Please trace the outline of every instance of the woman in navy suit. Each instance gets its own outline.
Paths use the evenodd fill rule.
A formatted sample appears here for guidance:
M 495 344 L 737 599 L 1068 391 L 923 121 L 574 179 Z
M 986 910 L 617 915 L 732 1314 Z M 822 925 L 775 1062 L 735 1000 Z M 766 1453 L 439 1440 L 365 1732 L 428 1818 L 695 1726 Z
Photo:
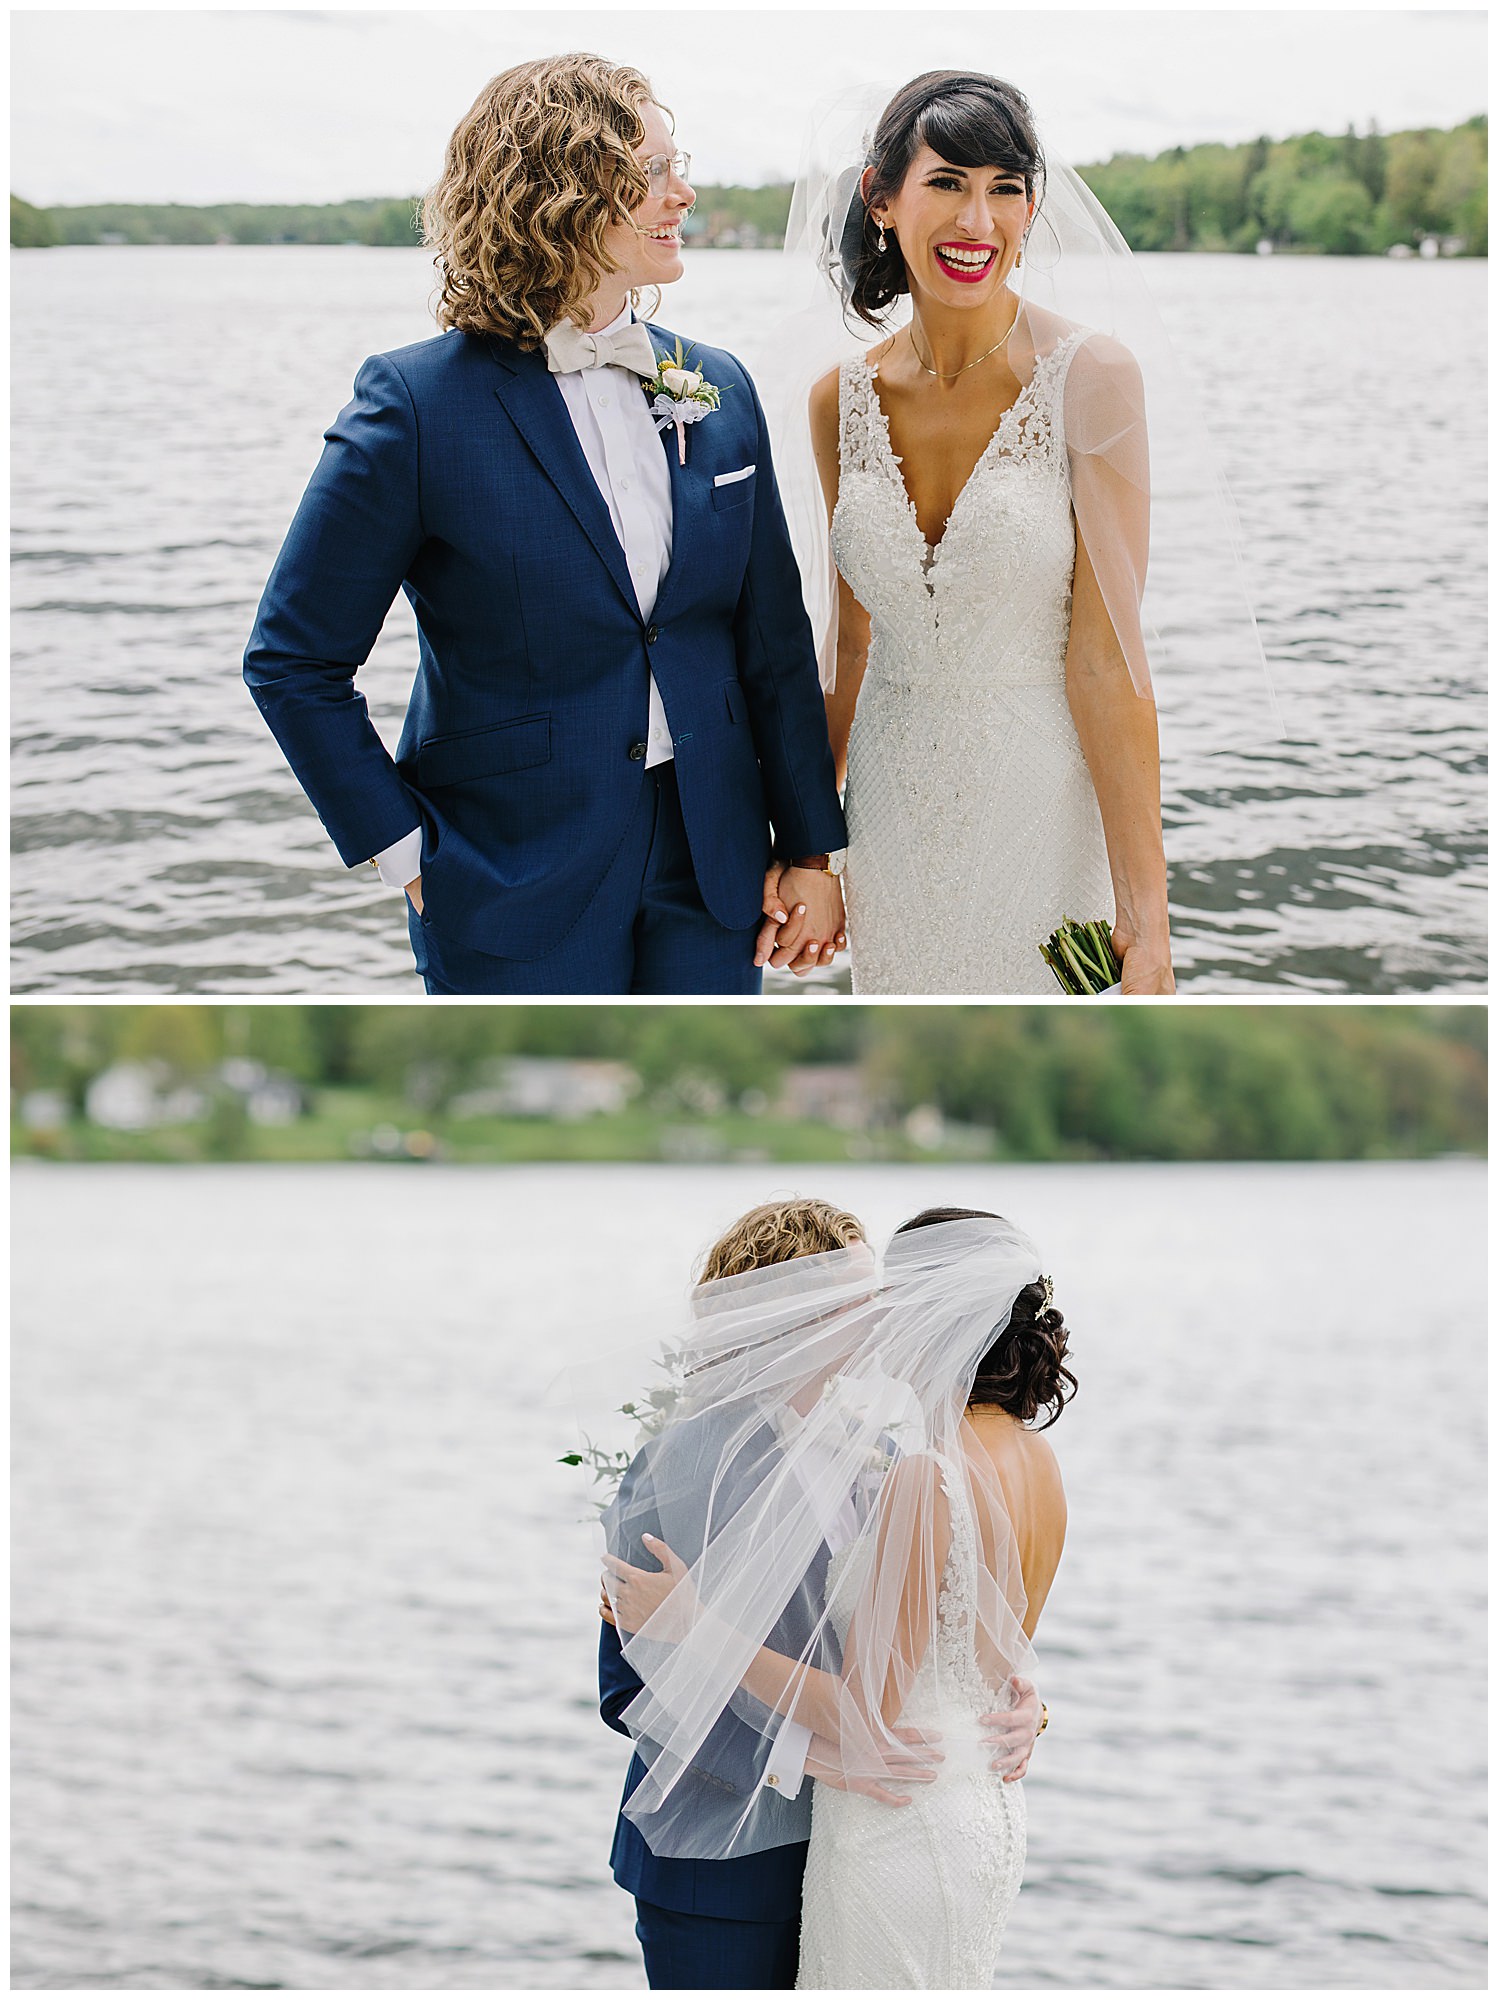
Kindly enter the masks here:
M 681 275 L 680 225 L 694 198 L 665 115 L 640 72 L 583 54 L 525 63 L 492 80 L 454 134 L 425 218 L 441 276 L 440 336 L 366 361 L 327 442 L 268 582 L 244 663 L 249 688 L 348 866 L 370 864 L 407 894 L 415 958 L 430 993 L 740 993 L 758 991 L 763 962 L 809 971 L 844 942 L 838 871 L 845 837 L 811 637 L 754 386 L 731 354 L 698 345 L 675 377 L 676 336 L 633 317 L 632 298 Z M 354 679 L 400 589 L 415 609 L 421 658 L 395 758 L 376 734 Z M 690 425 L 667 416 L 680 390 L 692 404 Z

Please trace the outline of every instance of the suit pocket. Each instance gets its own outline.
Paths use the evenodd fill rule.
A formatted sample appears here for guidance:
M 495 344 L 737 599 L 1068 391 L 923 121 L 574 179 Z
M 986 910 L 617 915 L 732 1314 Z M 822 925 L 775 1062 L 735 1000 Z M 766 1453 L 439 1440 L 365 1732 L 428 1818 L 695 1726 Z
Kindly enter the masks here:
M 730 680 L 723 683 L 726 704 L 731 721 L 739 725 L 747 722 L 748 716 L 747 705 L 741 683 L 736 680 Z
M 729 483 L 720 485 L 715 483 L 712 489 L 712 501 L 714 509 L 720 512 L 746 506 L 752 501 L 757 482 L 754 468 L 749 468 L 749 476 L 734 479 Z
M 542 765 L 551 760 L 550 716 L 538 715 L 480 730 L 434 738 L 422 746 L 417 756 L 416 779 L 418 789 L 435 789 Z

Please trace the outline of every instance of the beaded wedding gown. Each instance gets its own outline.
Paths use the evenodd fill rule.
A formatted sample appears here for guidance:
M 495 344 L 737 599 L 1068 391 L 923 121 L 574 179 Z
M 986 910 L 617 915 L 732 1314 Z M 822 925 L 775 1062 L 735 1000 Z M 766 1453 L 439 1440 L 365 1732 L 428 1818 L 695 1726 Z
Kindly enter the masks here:
M 1065 918 L 1113 920 L 1113 895 L 1098 804 L 1068 705 L 1065 678 L 1075 540 L 1062 404 L 1068 365 L 1087 334 L 1073 331 L 1037 359 L 1032 378 L 1003 418 L 956 502 L 942 540 L 934 549 L 925 544 L 876 391 L 877 365 L 861 356 L 840 369 L 840 484 L 830 535 L 838 570 L 872 618 L 871 645 L 851 731 L 846 796 L 849 835 L 845 886 L 854 992 L 1056 995 L 1058 988 L 1037 947 Z
M 940 1461 L 952 1511 L 952 1542 L 942 1580 L 935 1645 L 918 1672 L 900 1718 L 900 1723 L 940 1731 L 943 1760 L 936 1783 L 911 1788 L 912 1803 L 899 1809 L 819 1783 L 814 1788 L 810 1844 L 804 1882 L 798 1990 L 989 1989 L 1011 1908 L 1020 1886 L 1026 1851 L 1026 1815 L 1021 1781 L 1007 1783 L 990 1769 L 978 1717 L 1000 1706 L 977 1667 L 974 1581 L 978 1565 L 975 1532 L 960 1473 Z M 829 1614 L 844 1643 L 861 1584 L 848 1556 L 865 1572 L 873 1543 L 868 1537 L 834 1558 L 828 1574 Z

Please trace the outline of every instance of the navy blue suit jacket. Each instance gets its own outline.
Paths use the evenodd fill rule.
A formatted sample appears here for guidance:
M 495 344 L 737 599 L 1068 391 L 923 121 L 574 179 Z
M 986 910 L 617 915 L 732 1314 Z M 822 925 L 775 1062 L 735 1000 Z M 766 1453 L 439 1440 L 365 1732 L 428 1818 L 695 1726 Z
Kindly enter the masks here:
M 652 671 L 673 737 L 682 811 L 699 888 L 711 915 L 730 929 L 750 928 L 760 912 L 763 871 L 772 848 L 786 859 L 846 843 L 809 625 L 773 473 L 764 416 L 749 376 L 727 352 L 698 345 L 691 359 L 723 391 L 721 408 L 689 429 L 686 467 L 679 466 L 674 429 L 662 435 L 674 492 L 672 559 L 648 623 L 641 615 L 620 544 L 544 356 L 492 338 L 451 332 L 366 361 L 327 441 L 263 594 L 243 670 L 254 697 L 347 865 L 358 865 L 421 824 L 423 896 L 436 929 L 476 948 L 528 960 L 552 951 L 581 917 L 619 847 L 640 798 Z M 421 656 L 397 753 L 390 758 L 354 682 L 401 588 L 416 611 Z M 752 467 L 749 477 L 717 487 L 715 476 Z M 658 352 L 676 338 L 652 326 Z
M 805 1838 L 731 1860 L 712 1860 L 654 1856 L 638 1826 L 619 1812 L 610 1860 L 614 1878 L 619 1885 L 645 1902 L 679 1912 L 757 1922 L 785 1921 L 798 1916 L 808 1847 Z M 601 1628 L 599 1656 L 600 1711 L 605 1722 L 621 1733 L 630 1734 L 621 1714 L 641 1690 L 641 1681 L 622 1656 L 618 1633 L 605 1622 Z M 628 1769 L 622 1797 L 626 1803 L 647 1770 L 638 1751 Z M 726 1734 L 724 1721 L 720 1719 L 713 1736 Z
M 755 1795 L 770 1818 L 765 1830 L 780 1836 L 779 1844 L 728 1861 L 656 1856 L 641 1829 L 620 1810 L 611 1858 L 615 1881 L 641 1899 L 672 1910 L 760 1922 L 786 1921 L 798 1916 L 811 1815 L 811 1784 L 806 1782 L 795 1800 L 759 1789 L 767 1739 L 730 1708 L 713 1724 L 680 1784 L 689 1802 L 695 1788 L 734 1795 L 746 1804 Z M 660 1468 L 647 1452 L 632 1463 L 609 1510 L 611 1543 L 632 1563 L 654 1564 L 639 1537 L 644 1530 L 663 1536 L 686 1562 L 696 1561 L 702 1550 L 690 1545 L 672 1518 L 663 1518 L 656 1483 Z M 600 1713 L 609 1727 L 631 1734 L 622 1716 L 643 1685 L 623 1655 L 618 1632 L 605 1622 L 601 1629 L 599 1657 Z M 750 1475 L 776 1447 L 768 1426 L 748 1437 L 739 1458 L 724 1469 L 712 1509 L 717 1531 L 740 1505 L 739 1465 Z M 798 1593 L 768 1636 L 771 1646 L 795 1656 L 808 1639 L 806 1595 Z M 806 1579 L 810 1595 L 820 1605 L 831 1551 L 823 1544 Z M 647 1770 L 638 1751 L 627 1773 L 623 1796 L 626 1803 Z M 735 1421 L 726 1411 L 702 1420 L 718 1429 Z

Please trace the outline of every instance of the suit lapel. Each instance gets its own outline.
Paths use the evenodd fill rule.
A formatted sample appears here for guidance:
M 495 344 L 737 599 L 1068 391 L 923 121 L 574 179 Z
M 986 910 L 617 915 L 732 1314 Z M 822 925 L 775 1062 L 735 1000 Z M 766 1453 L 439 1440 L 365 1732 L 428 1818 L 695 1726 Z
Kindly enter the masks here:
M 603 560 L 630 609 L 638 615 L 639 608 L 626 560 L 605 502 L 592 475 L 559 390 L 546 365 L 545 356 L 492 342 L 490 350 L 498 365 L 495 392 L 519 432 Z
M 701 525 L 700 516 L 705 500 L 704 474 L 697 471 L 693 460 L 700 454 L 700 440 L 694 439 L 695 425 L 687 428 L 687 466 L 680 465 L 677 430 L 673 423 L 657 434 L 666 453 L 672 491 L 672 538 L 670 562 L 658 592 L 653 617 L 658 620 L 672 596 L 678 576 L 690 575 L 690 564 Z M 648 329 L 658 358 L 674 358 L 676 338 L 652 324 Z

